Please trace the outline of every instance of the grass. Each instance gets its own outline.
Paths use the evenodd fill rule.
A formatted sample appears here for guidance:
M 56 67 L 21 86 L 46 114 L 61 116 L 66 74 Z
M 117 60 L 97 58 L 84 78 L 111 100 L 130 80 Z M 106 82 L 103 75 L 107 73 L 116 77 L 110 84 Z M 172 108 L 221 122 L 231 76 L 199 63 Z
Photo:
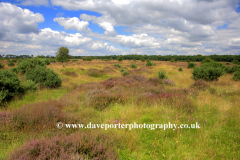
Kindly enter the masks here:
M 229 74 L 224 75 L 216 82 L 207 82 L 207 85 L 201 82 L 194 84 L 195 81 L 191 79 L 192 74 L 190 69 L 186 69 L 182 72 L 178 71 L 178 67 L 187 68 L 187 62 L 175 62 L 177 63 L 155 61 L 156 66 L 147 67 L 140 61 L 136 61 L 137 69 L 132 69 L 129 61 L 125 60 L 119 63 L 121 67 L 126 69 L 131 74 L 123 77 L 118 67 L 113 66 L 117 62 L 111 61 L 94 60 L 89 62 L 80 61 L 76 62 L 70 62 L 64 63 L 65 67 L 60 63 L 51 63 L 48 67 L 58 73 L 63 80 L 62 86 L 57 89 L 47 89 L 30 92 L 23 96 L 10 102 L 6 108 L 1 108 L 1 112 L 25 114 L 31 114 L 23 110 L 16 112 L 26 105 L 44 105 L 50 100 L 55 100 L 62 105 L 63 120 L 67 123 L 78 123 L 88 124 L 89 122 L 99 124 L 112 124 L 116 123 L 127 124 L 132 124 L 135 122 L 138 124 L 166 124 L 170 122 L 172 124 L 193 124 L 199 122 L 201 129 L 170 129 L 164 130 L 159 128 L 154 130 L 148 129 L 110 129 L 106 130 L 100 129 L 64 129 L 60 130 L 54 126 L 42 127 L 45 125 L 36 125 L 38 130 L 27 127 L 23 128 L 18 128 L 11 127 L 12 122 L 0 128 L 0 159 L 6 159 L 19 148 L 26 144 L 31 140 L 37 140 L 43 138 L 48 142 L 52 137 L 59 136 L 67 137 L 77 133 L 86 132 L 95 137 L 99 135 L 106 135 L 108 144 L 114 144 L 111 148 L 116 151 L 115 155 L 120 159 L 220 159 L 240 159 L 240 153 L 239 134 L 240 126 L 239 121 L 240 113 L 239 100 L 240 86 L 239 82 L 232 79 L 233 75 Z M 168 79 L 173 81 L 175 85 L 168 85 L 163 82 L 155 83 L 154 79 L 148 79 L 158 77 L 158 70 L 164 70 L 168 76 Z M 97 77 L 91 77 L 86 73 L 93 68 L 101 75 Z M 26 126 L 31 126 L 30 122 L 35 119 L 28 118 L 31 120 Z M 92 140 L 91 145 L 99 144 Z M 133 76 L 134 73 L 145 77 Z M 39 112 L 38 116 L 48 113 Z M 201 89 L 202 85 L 207 86 L 206 89 Z M 186 109 L 190 107 L 193 110 L 190 112 Z M 75 73 L 79 76 L 68 76 L 74 74 Z M 102 92 L 95 92 L 98 88 Z M 104 75 L 100 74 L 104 71 Z M 196 85 L 200 85 L 199 89 Z M 88 98 L 88 95 L 93 97 Z

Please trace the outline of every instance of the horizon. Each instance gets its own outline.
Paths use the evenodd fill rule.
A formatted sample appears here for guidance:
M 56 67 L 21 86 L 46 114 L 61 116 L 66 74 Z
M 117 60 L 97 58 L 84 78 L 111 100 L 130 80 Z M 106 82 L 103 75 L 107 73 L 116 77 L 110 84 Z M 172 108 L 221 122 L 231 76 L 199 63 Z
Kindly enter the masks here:
M 69 48 L 69 54 L 73 56 L 96 56 L 129 55 L 160 55 L 164 56 L 171 55 L 191 56 L 200 54 L 204 56 L 211 55 L 240 55 L 240 1 L 236 0 L 189 0 L 185 1 L 179 0 L 143 1 L 123 0 L 120 2 L 116 0 L 110 0 L 106 1 L 100 0 L 83 0 L 79 1 L 75 0 L 44 0 L 40 1 L 32 0 L 3 0 L 0 4 L 0 13 L 5 16 L 0 17 L 0 55 L 35 55 L 54 56 L 58 48 L 63 46 Z

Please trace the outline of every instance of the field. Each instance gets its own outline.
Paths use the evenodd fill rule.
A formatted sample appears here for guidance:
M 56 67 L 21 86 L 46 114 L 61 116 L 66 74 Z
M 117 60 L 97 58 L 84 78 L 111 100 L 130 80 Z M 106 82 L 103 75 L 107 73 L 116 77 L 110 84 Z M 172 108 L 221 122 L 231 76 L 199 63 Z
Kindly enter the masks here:
M 63 159 L 71 153 L 71 159 L 92 159 L 96 157 L 103 159 L 139 160 L 182 159 L 190 160 L 194 159 L 240 159 L 240 97 L 240 82 L 232 80 L 232 74 L 225 74 L 217 81 L 211 82 L 195 81 L 191 79 L 192 69 L 187 69 L 187 62 L 175 62 L 153 61 L 156 66 L 146 66 L 146 62 L 125 60 L 121 62 L 115 61 L 103 61 L 99 60 L 85 61 L 80 60 L 76 62 L 52 63 L 47 67 L 58 73 L 62 80 L 62 86 L 56 89 L 39 89 L 29 92 L 22 96 L 17 97 L 4 107 L 0 108 L 0 159 L 13 159 L 22 154 L 22 160 L 38 154 L 43 155 L 44 159 L 51 158 L 57 155 Z M 169 128 L 165 129 L 161 128 L 152 129 L 148 128 L 110 128 L 106 130 L 101 128 L 92 129 L 68 128 L 57 129 L 57 121 L 66 124 L 105 124 L 152 124 L 189 124 L 200 124 L 200 128 Z M 156 78 L 161 70 L 166 71 L 167 81 Z M 113 65 L 117 63 L 130 73 L 125 77 L 118 67 Z M 137 69 L 131 68 L 131 63 L 136 63 Z M 2 61 L 7 69 L 12 68 L 7 66 L 7 62 Z M 19 75 L 20 80 L 24 81 L 24 75 Z M 183 71 L 178 71 L 179 67 L 183 67 Z M 197 62 L 197 67 L 201 64 Z

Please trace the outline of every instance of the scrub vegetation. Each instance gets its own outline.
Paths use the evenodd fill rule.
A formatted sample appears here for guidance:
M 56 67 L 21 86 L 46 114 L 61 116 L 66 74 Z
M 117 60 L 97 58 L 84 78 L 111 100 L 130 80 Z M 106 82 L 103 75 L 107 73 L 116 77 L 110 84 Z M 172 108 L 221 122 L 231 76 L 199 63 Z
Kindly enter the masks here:
M 240 125 L 239 121 L 240 113 L 240 75 L 239 64 L 216 62 L 208 58 L 203 62 L 180 62 L 158 61 L 142 58 L 133 63 L 119 56 L 117 60 L 110 60 L 106 61 L 84 58 L 78 60 L 64 61 L 67 59 L 57 61 L 50 59 L 42 58 L 20 59 L 16 62 L 11 61 L 16 66 L 9 65 L 6 59 L 1 60 L 0 66 L 0 98 L 1 102 L 0 113 L 0 159 L 97 159 L 102 160 L 127 159 L 131 160 L 172 159 L 240 159 Z M 161 124 L 196 124 L 200 124 L 200 128 L 194 129 L 169 128 L 165 130 L 161 128 L 152 129 L 148 128 L 129 129 L 125 128 L 104 130 L 100 128 L 90 129 L 56 128 L 57 121 L 66 124 L 108 124 Z

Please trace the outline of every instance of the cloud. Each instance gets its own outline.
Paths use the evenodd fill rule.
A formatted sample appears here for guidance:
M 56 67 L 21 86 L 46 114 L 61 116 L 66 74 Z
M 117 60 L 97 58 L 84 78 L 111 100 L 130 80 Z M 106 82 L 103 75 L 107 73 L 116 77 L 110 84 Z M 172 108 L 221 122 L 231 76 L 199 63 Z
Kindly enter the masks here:
M 44 18 L 42 14 L 36 13 L 34 13 L 27 9 L 23 9 L 9 3 L 0 3 L 0 15 L 4 15 L 5 16 L 0 16 L 0 24 L 1 28 L 0 33 L 0 38 L 3 38 L 8 32 L 17 33 L 27 34 L 30 33 L 38 33 L 39 31 L 37 22 L 38 23 L 44 22 Z
M 116 33 L 115 29 L 114 28 L 111 23 L 105 22 L 101 23 L 98 25 L 105 30 L 104 34 L 109 35 L 115 35 Z
M 69 18 L 60 17 L 58 18 L 54 18 L 54 22 L 58 22 L 57 23 L 65 28 L 65 30 L 78 30 L 80 32 L 86 30 L 88 27 L 89 23 L 85 21 L 80 21 L 77 17 Z
M 37 6 L 43 5 L 44 6 L 48 6 L 49 4 L 49 0 L 19 0 L 21 1 L 21 5 L 28 6 L 32 5 Z

